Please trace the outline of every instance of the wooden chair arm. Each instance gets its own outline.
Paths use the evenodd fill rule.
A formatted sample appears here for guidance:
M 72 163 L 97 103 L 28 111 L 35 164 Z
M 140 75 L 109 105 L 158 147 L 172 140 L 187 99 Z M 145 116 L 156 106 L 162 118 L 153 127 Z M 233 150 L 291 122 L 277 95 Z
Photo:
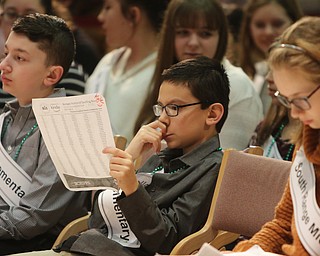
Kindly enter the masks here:
M 214 231 L 211 227 L 207 229 L 202 229 L 186 237 L 179 242 L 174 248 L 171 252 L 170 255 L 188 255 L 193 254 L 193 253 L 198 251 L 203 244 L 203 241 L 211 241 L 218 235 L 218 231 Z
M 55 242 L 52 248 L 56 247 L 58 245 L 68 238 L 73 235 L 75 235 L 88 229 L 88 220 L 90 215 L 88 212 L 88 214 L 84 216 L 74 220 L 71 222 L 66 226 L 64 228 L 60 233 Z
M 238 239 L 240 235 L 238 234 L 226 231 L 219 231 L 218 235 L 210 242 L 210 245 L 214 247 L 219 250 L 223 247 L 233 242 L 237 239 Z

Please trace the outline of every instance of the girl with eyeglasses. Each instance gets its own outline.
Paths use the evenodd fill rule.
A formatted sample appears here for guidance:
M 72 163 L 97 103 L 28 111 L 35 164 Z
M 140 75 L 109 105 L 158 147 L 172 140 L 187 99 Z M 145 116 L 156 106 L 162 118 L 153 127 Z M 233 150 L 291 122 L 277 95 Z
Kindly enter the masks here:
M 305 17 L 288 28 L 279 39 L 278 43 L 273 46 L 270 52 L 269 62 L 278 91 L 276 95 L 279 99 L 290 111 L 292 117 L 300 120 L 303 124 L 303 129 L 301 143 L 297 145 L 288 183 L 285 189 L 283 196 L 276 209 L 274 220 L 265 224 L 262 229 L 249 240 L 238 244 L 233 251 L 245 251 L 256 243 L 266 251 L 283 255 L 298 256 L 305 256 L 309 255 L 316 256 L 320 255 L 320 161 L 320 61 L 320 17 Z

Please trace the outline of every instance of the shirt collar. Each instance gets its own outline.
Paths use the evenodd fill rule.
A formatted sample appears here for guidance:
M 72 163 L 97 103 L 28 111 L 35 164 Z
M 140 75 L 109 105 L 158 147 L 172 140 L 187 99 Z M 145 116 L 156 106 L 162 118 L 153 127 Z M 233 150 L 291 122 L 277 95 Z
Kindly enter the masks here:
M 19 104 L 17 98 L 6 103 L 3 109 L 3 112 L 11 111 L 11 115 L 14 117 L 20 108 L 21 109 L 28 109 L 32 107 L 32 104 L 31 104 L 24 106 L 21 107 Z M 52 94 L 48 96 L 48 98 L 59 97 L 67 96 L 64 88 L 55 88 Z
M 166 167 L 170 170 L 180 168 L 183 166 L 191 166 L 195 163 L 196 163 L 205 158 L 209 155 L 216 151 L 220 148 L 220 143 L 219 136 L 218 134 L 213 137 L 205 142 L 204 142 L 190 152 L 184 155 L 182 155 L 182 150 L 178 149 L 167 149 L 163 150 L 159 156 L 162 160 L 164 166 L 168 166 Z

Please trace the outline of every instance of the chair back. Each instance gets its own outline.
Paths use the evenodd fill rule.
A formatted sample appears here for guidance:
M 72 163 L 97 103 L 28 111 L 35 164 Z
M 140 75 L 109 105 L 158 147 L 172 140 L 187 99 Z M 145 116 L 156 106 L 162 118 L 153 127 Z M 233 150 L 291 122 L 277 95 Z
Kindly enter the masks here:
M 263 224 L 273 219 L 276 206 L 280 200 L 287 182 L 291 166 L 291 162 L 254 155 L 232 150 L 225 152 L 219 174 L 218 181 L 219 186 L 215 189 L 212 205 L 212 228 L 215 230 L 223 230 L 244 235 L 250 237 L 260 230 Z
M 259 147 L 254 147 L 244 151 L 228 150 L 224 151 L 224 155 L 222 161 L 207 220 L 204 226 L 198 231 L 184 238 L 175 246 L 170 255 L 188 255 L 196 253 L 205 242 L 219 249 L 224 246 L 236 240 L 240 234 L 250 237 L 261 229 L 262 225 L 273 219 L 275 208 L 277 204 L 280 200 L 287 182 L 291 165 L 291 162 L 264 157 L 262 156 L 263 150 Z

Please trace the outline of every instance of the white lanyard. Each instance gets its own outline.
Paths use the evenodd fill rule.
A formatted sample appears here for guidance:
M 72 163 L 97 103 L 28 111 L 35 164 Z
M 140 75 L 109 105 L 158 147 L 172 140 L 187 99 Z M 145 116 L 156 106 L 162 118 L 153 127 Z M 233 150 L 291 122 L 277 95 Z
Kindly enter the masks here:
M 302 146 L 297 153 L 290 172 L 290 187 L 294 210 L 294 216 L 298 234 L 300 240 L 306 250 L 312 256 L 320 256 L 320 210 L 316 198 L 316 181 L 314 168 L 312 163 L 308 162 L 306 158 Z

